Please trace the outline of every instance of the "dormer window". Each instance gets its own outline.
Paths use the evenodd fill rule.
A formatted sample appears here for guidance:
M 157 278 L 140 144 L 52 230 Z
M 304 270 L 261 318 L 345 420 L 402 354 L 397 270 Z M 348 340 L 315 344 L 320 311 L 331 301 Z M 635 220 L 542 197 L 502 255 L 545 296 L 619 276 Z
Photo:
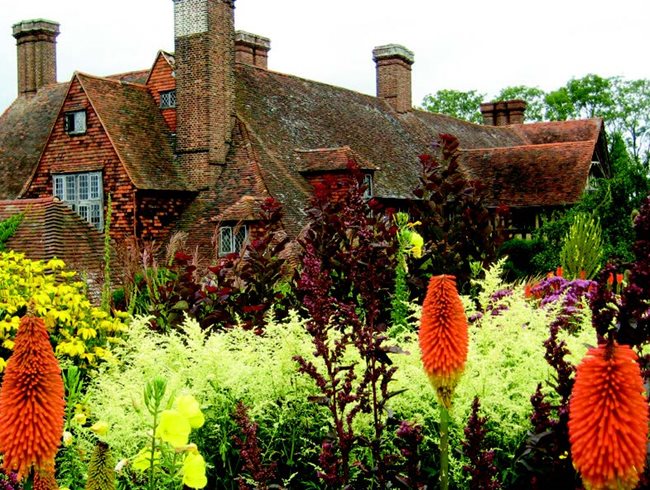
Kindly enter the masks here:
M 86 110 L 80 110 L 78 111 L 66 112 L 64 115 L 64 129 L 68 134 L 73 135 L 85 134 L 87 129 L 86 120 Z
M 363 183 L 364 189 L 365 187 L 364 194 L 363 198 L 367 199 L 371 198 L 373 195 L 373 179 L 371 174 L 364 174 Z
M 160 108 L 164 109 L 167 108 L 176 108 L 176 90 L 170 90 L 168 91 L 164 91 L 160 92 Z
M 103 193 L 101 172 L 85 172 L 87 173 L 65 174 L 53 175 L 53 190 L 54 196 L 66 203 L 74 211 L 96 228 L 102 231 L 103 225 Z
M 219 232 L 219 255 L 224 256 L 233 253 L 240 253 L 248 238 L 248 231 L 246 225 L 240 225 L 238 226 L 221 226 Z

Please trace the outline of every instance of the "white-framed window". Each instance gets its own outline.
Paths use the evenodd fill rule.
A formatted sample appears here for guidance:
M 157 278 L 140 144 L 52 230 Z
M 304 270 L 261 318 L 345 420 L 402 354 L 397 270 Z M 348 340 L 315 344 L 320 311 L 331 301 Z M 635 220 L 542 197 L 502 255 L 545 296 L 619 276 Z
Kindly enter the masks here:
M 373 194 L 373 179 L 372 174 L 364 174 L 363 183 L 363 184 L 365 188 L 363 197 L 366 199 L 372 198 Z
M 99 230 L 103 230 L 103 193 L 101 172 L 86 172 L 88 173 L 65 174 L 53 175 L 53 195 L 66 203 L 78 214 L 84 219 Z
M 160 92 L 160 108 L 176 108 L 176 90 L 170 90 L 168 91 L 164 91 Z
M 221 226 L 219 230 L 219 255 L 226 255 L 237 252 L 240 252 L 246 243 L 248 238 L 248 230 L 246 225 L 239 225 L 237 226 Z
M 64 115 L 64 129 L 69 135 L 85 134 L 87 129 L 86 120 L 86 110 L 78 110 L 80 111 L 66 112 Z

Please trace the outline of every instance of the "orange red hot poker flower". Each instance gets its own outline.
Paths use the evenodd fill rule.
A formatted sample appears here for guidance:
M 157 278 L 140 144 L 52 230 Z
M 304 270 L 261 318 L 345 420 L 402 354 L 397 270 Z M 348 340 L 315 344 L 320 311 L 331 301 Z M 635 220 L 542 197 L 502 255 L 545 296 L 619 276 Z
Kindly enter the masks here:
M 581 474 L 585 487 L 589 490 L 603 490 L 607 489 L 630 490 L 635 487 L 645 466 L 648 425 L 648 405 L 644 394 L 644 387 L 636 354 L 627 346 L 613 343 L 590 349 L 578 367 L 569 407 L 569 435 L 574 465 Z
M 33 464 L 36 468 L 45 469 L 53 468 L 54 458 L 62 435 L 64 419 L 64 390 L 61 371 L 53 352 L 44 322 L 40 319 L 25 316 L 21 320 L 19 330 L 15 339 L 14 351 L 7 364 L 0 394 L 0 451 L 3 455 L 3 467 L 8 470 L 17 470 L 20 476 L 26 476 Z
M 467 321 L 462 303 L 458 294 L 456 287 L 455 277 L 450 275 L 440 275 L 431 278 L 423 305 L 419 336 L 419 340 L 424 368 L 442 403 L 446 408 L 450 408 L 452 394 L 463 372 L 468 352 L 468 342 Z

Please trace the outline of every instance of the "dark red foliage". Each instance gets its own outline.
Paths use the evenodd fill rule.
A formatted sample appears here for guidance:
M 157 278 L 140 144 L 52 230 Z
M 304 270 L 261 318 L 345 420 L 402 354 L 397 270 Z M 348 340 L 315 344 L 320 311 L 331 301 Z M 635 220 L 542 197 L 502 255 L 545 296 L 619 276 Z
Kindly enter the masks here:
M 462 444 L 464 453 L 470 462 L 462 468 L 470 477 L 470 490 L 497 490 L 502 488 L 498 478 L 498 470 L 494 464 L 494 460 L 495 454 L 493 450 L 487 450 L 485 447 L 485 441 L 488 431 L 486 427 L 487 418 L 479 416 L 480 405 L 479 398 L 475 397 L 473 401 L 471 414 L 466 427 L 464 428 L 465 440 Z
M 388 389 L 394 373 L 389 355 L 400 349 L 385 345 L 396 260 L 396 230 L 389 213 L 381 209 L 376 201 L 363 199 L 362 173 L 351 166 L 352 181 L 345 193 L 341 194 L 340 183 L 332 178 L 316 189 L 308 211 L 309 224 L 303 239 L 302 271 L 298 284 L 300 301 L 309 315 L 307 330 L 311 334 L 316 356 L 322 359 L 324 368 L 320 369 L 309 361 L 297 356 L 300 371 L 311 377 L 323 395 L 313 398 L 331 413 L 332 435 L 322 444 L 319 477 L 328 484 L 340 487 L 351 484 L 365 485 L 372 481 L 381 488 L 385 487 L 391 475 L 389 468 L 393 458 L 386 452 L 384 437 L 387 419 L 386 402 L 395 394 Z M 374 436 L 368 440 L 354 433 L 353 421 L 360 412 L 372 414 Z M 352 448 L 369 447 L 374 467 L 350 459 Z M 352 366 L 344 362 L 344 352 L 350 348 L 358 350 L 364 366 Z M 353 483 L 352 468 L 356 469 Z
M 269 197 L 262 205 L 264 227 L 258 238 L 247 244 L 242 254 L 231 254 L 221 259 L 216 265 L 210 266 L 206 272 L 200 274 L 192 263 L 192 257 L 184 252 L 177 252 L 170 270 L 165 272 L 167 279 L 158 288 L 153 303 L 153 311 L 157 317 L 156 321 L 165 323 L 166 328 L 172 327 L 183 320 L 183 312 L 197 319 L 203 328 L 214 327 L 229 328 L 241 323 L 244 329 L 254 329 L 259 332 L 263 330 L 265 315 L 274 307 L 277 316 L 281 317 L 293 303 L 294 298 L 281 291 L 291 291 L 292 287 L 278 288 L 283 283 L 290 284 L 295 281 L 293 268 L 289 267 L 287 258 L 282 253 L 290 239 L 281 229 L 281 208 L 278 202 Z
M 403 472 L 396 477 L 397 481 L 402 484 L 404 488 L 415 489 L 426 489 L 426 482 L 421 470 L 421 462 L 420 445 L 424 439 L 422 426 L 405 421 L 403 421 L 396 433 L 397 437 L 395 441 L 396 446 L 398 447 L 403 458 Z
M 425 294 L 427 283 L 426 279 L 432 275 L 448 274 L 457 276 L 459 289 L 464 289 L 468 282 L 471 272 L 470 265 L 472 261 L 486 262 L 493 257 L 501 239 L 500 234 L 492 226 L 492 220 L 485 204 L 485 187 L 481 182 L 469 180 L 461 171 L 459 164 L 459 142 L 453 135 L 441 134 L 439 141 L 433 148 L 433 153 L 420 156 L 422 171 L 418 187 L 414 190 L 414 194 L 418 199 L 411 202 L 409 213 L 412 220 L 422 222 L 418 230 L 425 240 L 424 255 L 413 264 L 411 278 L 414 293 L 421 299 Z
M 255 487 L 250 487 L 242 476 L 238 478 L 239 489 L 244 490 L 254 488 L 261 490 L 265 490 L 269 488 L 268 484 L 275 479 L 276 462 L 264 466 L 263 462 L 262 453 L 257 436 L 258 424 L 251 421 L 248 415 L 247 407 L 241 402 L 239 402 L 233 415 L 236 423 L 241 431 L 242 437 L 234 435 L 233 440 L 239 452 L 242 462 L 242 471 L 248 474 L 256 484 Z

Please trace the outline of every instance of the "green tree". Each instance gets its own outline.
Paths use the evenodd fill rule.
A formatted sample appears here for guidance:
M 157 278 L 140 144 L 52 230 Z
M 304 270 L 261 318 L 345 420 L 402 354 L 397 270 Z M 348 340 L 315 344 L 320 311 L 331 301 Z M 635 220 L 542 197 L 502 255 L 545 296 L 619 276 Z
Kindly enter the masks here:
M 646 171 L 650 170 L 650 80 L 645 79 L 633 80 L 624 80 L 620 78 L 613 79 L 614 99 L 616 107 L 616 115 L 611 121 L 610 127 L 621 133 L 628 149 L 634 159 L 642 163 L 646 167 Z
M 546 93 L 538 87 L 530 87 L 523 85 L 505 87 L 500 91 L 494 100 L 507 100 L 520 99 L 526 101 L 527 105 L 525 113 L 526 121 L 544 121 L 546 112 L 546 103 L 545 99 Z
M 445 89 L 437 91 L 435 94 L 430 94 L 425 96 L 422 103 L 422 108 L 430 112 L 439 113 L 448 115 L 476 123 L 482 123 L 482 117 L 479 109 L 480 105 L 485 99 L 486 95 L 475 90 L 463 91 Z

